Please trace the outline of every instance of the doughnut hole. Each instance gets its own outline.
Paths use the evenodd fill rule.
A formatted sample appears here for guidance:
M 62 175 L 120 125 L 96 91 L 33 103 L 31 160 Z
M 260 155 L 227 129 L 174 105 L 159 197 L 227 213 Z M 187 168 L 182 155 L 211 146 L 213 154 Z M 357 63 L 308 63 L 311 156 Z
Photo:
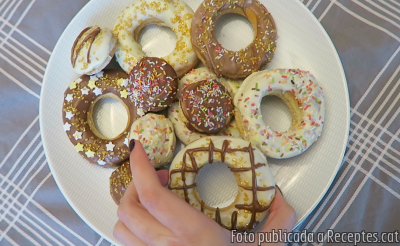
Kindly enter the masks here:
M 160 20 L 153 18 L 144 22 L 136 29 L 134 33 L 134 37 L 140 44 L 145 55 L 151 57 L 164 57 L 172 53 L 176 46 L 177 40 L 175 32 L 170 28 L 165 26 L 161 26 L 155 23 Z
M 207 165 L 200 169 L 200 170 L 196 177 L 197 191 L 201 200 L 203 200 L 205 204 L 211 207 L 217 208 L 221 208 L 226 207 L 232 204 L 235 200 L 238 193 L 238 187 L 235 176 L 225 164 L 221 163 Z
M 220 16 L 217 20 L 214 27 L 214 33 L 217 40 L 225 49 L 233 51 L 238 51 L 245 48 L 253 42 L 255 33 L 252 23 L 244 16 L 238 13 L 227 13 Z
M 292 92 L 286 92 L 282 95 L 282 91 L 276 91 L 262 98 L 261 105 L 261 115 L 262 113 L 264 123 L 268 126 L 274 131 L 282 133 L 287 131 L 296 129 L 303 119 L 303 110 L 299 107 L 294 95 Z
M 129 130 L 127 125 L 128 123 L 128 112 L 126 108 L 122 102 L 116 98 L 112 97 L 99 97 L 99 99 L 94 102 L 94 106 L 92 108 L 92 121 L 94 125 L 94 130 L 92 124 L 90 124 L 93 132 L 99 137 L 103 139 L 115 139 L 119 137 L 125 130 Z

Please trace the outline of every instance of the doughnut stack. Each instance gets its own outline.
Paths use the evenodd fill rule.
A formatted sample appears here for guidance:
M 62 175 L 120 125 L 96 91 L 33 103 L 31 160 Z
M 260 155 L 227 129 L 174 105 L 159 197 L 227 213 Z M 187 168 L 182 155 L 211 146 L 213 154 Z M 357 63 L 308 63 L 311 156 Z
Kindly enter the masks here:
M 273 177 L 267 163 L 267 158 L 290 158 L 301 154 L 316 142 L 322 131 L 325 115 L 324 93 L 317 80 L 310 72 L 299 69 L 262 69 L 272 60 L 277 44 L 277 29 L 273 18 L 264 5 L 257 0 L 205 0 L 194 13 L 183 0 L 132 0 L 132 4 L 125 7 L 118 17 L 112 30 L 96 26 L 86 27 L 79 33 L 71 49 L 71 64 L 74 71 L 81 75 L 66 88 L 62 112 L 63 128 L 76 151 L 91 164 L 109 168 L 117 168 L 110 177 L 110 193 L 116 204 L 120 202 L 125 191 L 132 179 L 129 163 L 129 142 L 133 139 L 140 141 L 149 157 L 149 162 L 156 168 L 170 167 L 169 188 L 193 206 L 217 221 L 223 228 L 250 231 L 266 216 L 275 194 Z M 209 207 L 199 198 L 194 181 L 199 169 L 208 164 L 224 162 L 236 176 L 239 188 L 237 203 L 223 209 Z M 228 50 L 220 44 L 214 34 L 214 25 L 217 19 L 227 13 L 241 14 L 252 23 L 255 35 L 252 43 L 238 51 Z M 113 138 L 104 137 L 95 127 L 93 116 L 94 106 L 101 98 L 111 97 L 121 102 L 128 114 L 128 122 L 123 132 Z M 147 57 L 138 41 L 140 30 L 151 23 L 172 28 L 177 38 L 176 48 L 169 55 L 162 57 Z M 263 117 L 275 117 L 271 115 L 262 115 L 260 109 L 262 98 L 270 95 L 278 96 L 290 109 L 292 116 L 292 126 L 285 132 L 275 131 L 265 124 Z M 114 56 L 122 69 L 116 70 L 105 69 Z M 174 149 L 180 141 L 185 146 L 174 159 Z M 207 152 L 202 158 L 197 152 Z M 200 60 L 205 67 L 197 67 Z M 252 202 L 246 202 L 250 195 Z

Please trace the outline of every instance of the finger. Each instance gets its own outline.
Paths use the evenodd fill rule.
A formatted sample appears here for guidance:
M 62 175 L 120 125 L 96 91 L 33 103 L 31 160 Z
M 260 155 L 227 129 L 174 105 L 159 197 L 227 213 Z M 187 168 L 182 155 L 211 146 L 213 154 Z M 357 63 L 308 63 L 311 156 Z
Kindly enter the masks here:
M 178 235 L 188 234 L 204 228 L 201 228 L 201 221 L 207 220 L 203 213 L 193 208 L 175 194 L 168 190 L 162 186 L 157 174 L 151 164 L 149 163 L 147 155 L 139 141 L 135 141 L 135 145 L 131 153 L 131 162 L 132 176 L 139 196 L 139 200 L 150 213 L 165 226 Z
M 136 236 L 119 220 L 115 226 L 114 229 L 113 234 L 115 239 L 116 239 L 124 245 L 128 246 L 132 245 L 133 246 L 148 246 Z
M 275 188 L 275 197 L 273 202 L 271 206 L 270 213 L 264 225 L 263 232 L 270 231 L 278 228 L 283 230 L 292 231 L 297 221 L 296 214 L 294 210 L 291 205 L 287 203 L 278 188 Z
M 169 171 L 167 170 L 161 170 L 157 171 L 157 174 L 160 181 L 161 185 L 165 187 L 168 183 L 169 177 Z
M 131 182 L 126 191 L 117 212 L 118 217 L 132 233 L 136 235 L 138 238 L 147 243 L 151 241 L 154 238 L 169 236 L 173 235 L 171 231 L 154 218 L 147 210 L 139 201 L 136 190 L 135 183 Z

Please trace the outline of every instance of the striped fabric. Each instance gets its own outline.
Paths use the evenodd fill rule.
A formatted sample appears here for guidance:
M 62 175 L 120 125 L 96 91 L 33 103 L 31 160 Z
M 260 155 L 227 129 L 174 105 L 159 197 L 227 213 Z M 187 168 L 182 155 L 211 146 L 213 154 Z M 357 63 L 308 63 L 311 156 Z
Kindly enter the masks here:
M 395 231 L 400 228 L 399 216 L 400 200 L 400 7 L 400 0 L 302 0 L 327 30 L 339 53 L 348 81 L 351 104 L 351 131 L 343 165 L 332 186 L 317 208 L 297 230 L 302 231 L 325 232 L 328 228 L 339 232 L 364 230 L 371 232 Z M 106 245 L 110 244 L 90 228 L 75 214 L 58 189 L 49 170 L 44 153 L 39 131 L 38 112 L 41 84 L 49 56 L 60 35 L 71 19 L 88 0 L 0 0 L 0 184 L 0 245 Z

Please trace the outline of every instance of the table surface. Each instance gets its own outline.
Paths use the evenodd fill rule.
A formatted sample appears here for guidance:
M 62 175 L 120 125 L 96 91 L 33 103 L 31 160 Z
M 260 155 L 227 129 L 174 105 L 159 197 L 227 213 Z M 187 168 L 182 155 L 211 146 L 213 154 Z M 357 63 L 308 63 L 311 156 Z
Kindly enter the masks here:
M 348 82 L 351 105 L 351 131 L 342 167 L 327 194 L 311 215 L 296 229 L 325 233 L 329 229 L 339 232 L 392 232 L 400 228 L 399 211 L 400 203 L 400 44 L 400 0 L 301 0 L 323 25 L 333 41 L 343 64 Z M 61 0 L 0 0 L 0 157 L 0 245 L 106 245 L 110 244 L 82 221 L 70 207 L 56 185 L 48 167 L 40 135 L 38 110 L 42 78 L 51 52 L 67 24 L 88 1 L 84 0 L 65 1 Z

